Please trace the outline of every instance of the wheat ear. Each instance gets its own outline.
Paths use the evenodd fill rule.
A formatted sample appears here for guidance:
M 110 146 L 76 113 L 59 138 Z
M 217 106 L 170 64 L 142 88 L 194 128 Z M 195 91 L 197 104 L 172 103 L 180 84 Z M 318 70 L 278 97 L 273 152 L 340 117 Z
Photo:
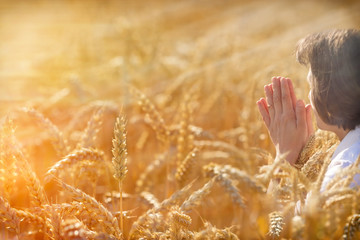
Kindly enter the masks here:
M 6 199 L 10 199 L 10 196 L 14 190 L 17 177 L 17 172 L 16 159 L 13 152 L 17 147 L 15 142 L 13 121 L 7 117 L 5 121 L 1 127 L 0 132 L 0 175 L 0 182 L 2 189 L 2 194 Z
M 165 154 L 160 155 L 157 159 L 150 163 L 140 175 L 137 181 L 136 182 L 136 192 L 146 191 L 150 191 L 150 187 L 146 186 L 148 184 L 152 182 L 147 180 L 150 178 L 149 177 L 153 175 L 154 174 L 153 172 L 160 169 L 163 169 L 167 163 L 165 156 Z
M 320 204 L 322 204 L 326 202 L 327 200 L 336 196 L 340 196 L 350 194 L 356 195 L 356 191 L 350 188 L 336 188 L 334 189 L 327 190 L 321 193 L 320 198 Z
M 138 233 L 142 227 L 148 220 L 151 216 L 152 215 L 158 211 L 169 208 L 178 202 L 185 196 L 189 194 L 193 182 L 172 194 L 170 197 L 164 200 L 157 206 L 150 209 L 145 213 L 139 217 L 138 218 L 133 224 L 131 228 L 130 235 L 132 237 L 134 237 L 138 235 Z
M 344 183 L 348 182 L 348 178 L 353 179 L 354 175 L 359 174 L 360 174 L 360 169 L 358 168 L 353 168 L 349 167 L 351 168 L 346 168 L 340 172 L 335 175 L 326 186 L 326 189 L 331 190 L 329 189 L 334 189 L 340 185 L 340 184 L 344 186 L 341 187 L 350 187 L 345 185 Z
M 335 196 L 330 198 L 326 200 L 326 201 L 323 206 L 324 209 L 328 209 L 335 205 L 335 204 L 339 204 L 348 201 L 350 204 L 353 199 L 354 194 L 343 194 L 345 195 Z M 342 205 L 344 206 L 348 205 L 346 204 Z
M 112 150 L 113 156 L 112 161 L 115 171 L 114 177 L 119 181 L 120 203 L 120 221 L 121 231 L 123 231 L 123 220 L 122 213 L 123 209 L 122 202 L 122 184 L 127 172 L 127 157 L 126 134 L 126 122 L 124 116 L 119 116 L 116 120 L 114 130 L 113 146 Z
M 1 197 L 0 198 L 0 218 L 1 222 L 5 223 L 5 227 L 9 230 L 14 232 L 19 235 L 20 233 L 21 235 L 20 227 L 21 222 L 26 222 L 34 226 L 39 230 L 37 231 L 44 230 L 47 234 L 48 230 L 47 225 L 44 218 L 37 215 L 37 214 L 33 213 L 28 210 L 27 211 L 21 210 L 14 208 L 12 208 L 7 200 Z
M 22 159 L 19 159 L 21 167 L 20 168 L 27 183 L 27 187 L 29 190 L 31 197 L 32 195 L 32 200 L 34 203 L 34 205 L 40 207 L 45 204 L 48 204 L 48 200 L 44 189 L 42 185 L 37 177 L 35 173 L 31 168 L 30 164 L 22 157 Z
M 270 180 L 272 177 L 275 171 L 282 162 L 283 162 L 284 156 L 277 156 L 274 161 L 269 167 L 266 172 L 262 175 L 259 176 L 261 176 L 260 179 L 263 183 L 264 185 L 268 185 Z
M 170 210 L 170 214 L 169 212 L 170 218 L 170 235 L 171 239 L 190 239 L 192 238 L 188 238 L 193 235 L 188 229 L 190 226 L 192 221 L 191 217 L 183 213 L 179 207 L 177 206 L 173 206 Z
M 96 232 L 90 230 L 80 221 L 76 219 L 65 219 L 61 224 L 62 233 L 61 231 L 61 237 L 65 239 L 96 239 L 97 235 Z
M 311 156 L 315 153 L 316 149 L 315 144 L 315 134 L 312 134 L 309 138 L 307 142 L 304 147 L 300 153 L 298 158 L 294 166 L 299 170 L 304 166 Z
M 58 156 L 62 157 L 68 153 L 68 148 L 67 143 L 63 136 L 62 132 L 47 118 L 41 113 L 35 110 L 36 109 L 23 108 L 22 110 L 30 116 L 37 120 L 38 125 L 39 125 L 44 128 L 49 132 L 49 137 L 50 135 L 51 142 L 58 155 Z
M 216 180 L 224 189 L 230 196 L 233 202 L 239 206 L 243 208 L 245 208 L 246 207 L 244 203 L 244 201 L 238 190 L 234 185 L 232 181 L 228 176 L 228 175 L 223 173 L 216 176 Z
M 324 163 L 322 167 L 319 175 L 315 184 L 314 189 L 314 193 L 315 191 L 317 195 L 320 191 L 323 180 L 325 176 L 325 174 L 329 165 L 331 161 L 331 158 L 329 153 L 327 153 L 325 157 Z
M 244 151 L 228 143 L 221 141 L 216 141 L 202 140 L 200 141 L 194 141 L 194 145 L 197 147 L 211 149 L 221 150 L 229 153 L 233 156 L 242 160 L 246 166 L 247 153 Z
M 113 156 L 112 160 L 114 169 L 115 169 L 115 173 L 114 177 L 120 182 L 122 182 L 126 175 L 127 171 L 127 156 L 126 135 L 126 123 L 125 118 L 121 116 L 116 119 L 114 130 L 113 146 L 112 150 Z
M 336 148 L 335 144 L 326 150 L 322 150 L 322 149 L 316 151 L 305 164 L 301 170 L 310 180 L 311 181 L 315 181 L 318 177 L 320 172 L 323 165 L 327 155 L 332 155 Z
M 163 142 L 167 142 L 169 139 L 169 135 L 170 133 L 168 127 L 167 127 L 163 118 L 160 114 L 156 109 L 154 105 L 146 96 L 146 95 L 136 88 L 132 86 L 130 90 L 133 95 L 138 99 L 138 102 L 142 110 L 146 115 L 147 116 L 151 126 L 155 132 L 158 139 Z
M 108 232 L 116 237 L 122 238 L 122 234 L 118 226 L 118 222 L 117 220 L 108 209 L 107 209 L 99 202 L 94 198 L 85 193 L 79 189 L 77 189 L 63 182 L 59 182 L 63 188 L 73 195 L 73 197 L 76 201 L 81 202 L 84 204 L 86 204 L 89 209 L 93 208 L 96 209 L 99 214 L 95 216 L 100 219 L 99 223 L 103 225 Z
M 278 212 L 276 211 L 269 214 L 269 221 L 270 223 L 269 230 L 268 234 L 272 237 L 274 237 L 279 238 L 283 229 L 284 221 L 284 217 Z
M 347 179 L 344 184 L 343 186 L 345 187 L 349 186 L 354 177 L 355 174 L 353 175 L 350 174 L 347 178 Z M 354 164 L 349 168 L 353 169 L 358 169 L 358 167 L 360 163 L 360 154 Z
M 179 134 L 177 140 L 177 165 L 179 166 L 189 151 L 189 150 L 193 148 L 193 141 L 194 137 L 191 133 L 189 129 L 189 127 L 191 123 L 191 117 L 190 100 L 190 96 L 186 93 L 185 99 L 181 104 L 180 109 L 181 117 Z
M 118 106 L 114 102 L 108 101 L 94 101 L 80 108 L 74 115 L 70 121 L 67 125 L 64 132 L 68 133 L 74 130 L 74 129 L 78 129 L 82 126 L 84 125 L 84 121 L 87 117 L 89 115 L 100 110 L 100 108 L 104 109 L 104 112 L 118 113 Z
M 65 239 L 61 236 L 62 234 L 62 229 L 61 225 L 62 219 L 58 212 L 53 208 L 52 207 L 51 212 L 50 219 L 48 220 L 50 223 L 50 230 L 51 228 L 49 235 L 51 234 L 52 235 L 54 239 L 59 239 L 61 240 Z
M 301 181 L 300 182 L 304 185 L 306 189 L 310 189 L 311 185 L 311 184 L 307 177 L 302 172 L 295 169 L 286 161 L 280 165 L 280 167 L 281 169 L 287 172 L 291 175 L 294 175 L 298 178 L 296 179 Z
M 255 191 L 256 192 L 261 193 L 265 193 L 266 191 L 264 186 L 257 180 L 245 172 L 238 169 L 229 165 L 219 165 L 211 163 L 207 165 L 202 168 L 211 176 L 221 174 L 227 174 L 230 178 L 236 180 L 240 183 L 246 185 L 246 189 L 250 189 Z
M 198 156 L 199 150 L 198 148 L 194 148 L 193 150 L 189 152 L 185 159 L 181 162 L 180 166 L 178 167 L 175 175 L 176 179 L 179 183 L 182 186 L 187 179 L 191 172 L 191 167 L 194 165 L 195 161 L 195 160 Z
M 239 239 L 235 234 L 231 232 L 230 228 L 220 229 L 217 228 L 211 225 L 209 222 L 205 222 L 204 225 L 205 225 L 205 229 L 195 233 L 194 239 L 197 240 L 207 240 L 214 239 L 221 240 L 219 239 L 237 240 Z
M 343 236 L 342 236 L 344 240 L 349 240 L 353 239 L 355 232 L 359 232 L 360 230 L 360 214 L 355 214 L 351 216 L 350 216 L 347 223 L 346 224 L 344 228 L 344 231 Z
M 149 203 L 152 207 L 157 208 L 161 205 L 160 204 L 158 200 L 152 193 L 148 192 L 141 192 L 140 195 L 143 199 L 145 199 L 147 203 Z
M 78 148 L 82 147 L 83 148 L 87 148 L 94 147 L 94 144 L 96 140 L 97 135 L 101 127 L 102 123 L 102 119 L 104 112 L 104 108 L 102 107 L 96 111 L 91 117 L 87 124 L 87 126 L 84 131 L 82 135 L 81 142 Z
M 195 207 L 198 206 L 203 198 L 210 193 L 210 191 L 214 184 L 215 178 L 213 178 L 205 184 L 202 188 L 194 192 L 189 196 L 187 200 L 184 201 L 180 208 L 182 211 L 186 213 L 190 211 Z
M 28 162 L 25 158 L 22 151 L 21 152 L 21 147 L 14 135 L 14 130 L 12 126 L 11 127 L 12 129 L 8 135 L 8 142 L 10 143 L 9 148 L 5 151 L 9 151 L 8 155 L 14 162 L 15 160 L 17 165 L 22 173 L 24 178 L 27 183 L 27 187 L 29 191 L 32 198 L 31 199 L 35 206 L 40 207 L 44 204 L 49 204 L 43 187 L 40 182 L 35 173 Z
M 90 161 L 99 162 L 103 162 L 104 160 L 104 153 L 101 151 L 95 149 L 91 149 L 84 148 L 76 150 L 73 153 L 69 154 L 61 160 L 59 161 L 55 164 L 47 171 L 45 179 L 45 182 L 49 182 L 53 177 L 58 175 L 60 172 L 65 170 L 75 164 L 79 162 L 87 160 Z
M 20 234 L 20 220 L 17 214 L 17 213 L 10 205 L 6 200 L 1 197 L 0 198 L 0 218 L 2 222 L 4 222 L 7 229 L 14 232 L 18 235 Z

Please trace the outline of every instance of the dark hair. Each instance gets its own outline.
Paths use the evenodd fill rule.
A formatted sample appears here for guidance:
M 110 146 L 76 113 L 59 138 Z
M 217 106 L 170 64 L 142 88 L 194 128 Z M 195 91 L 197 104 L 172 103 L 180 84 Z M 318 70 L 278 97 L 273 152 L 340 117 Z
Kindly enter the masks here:
M 334 125 L 351 130 L 360 124 L 360 30 L 350 29 L 348 30 L 336 30 L 314 34 L 308 36 L 298 42 L 296 53 L 297 60 L 302 64 L 310 66 L 313 78 L 311 82 L 312 90 L 312 100 L 321 119 L 327 124 Z

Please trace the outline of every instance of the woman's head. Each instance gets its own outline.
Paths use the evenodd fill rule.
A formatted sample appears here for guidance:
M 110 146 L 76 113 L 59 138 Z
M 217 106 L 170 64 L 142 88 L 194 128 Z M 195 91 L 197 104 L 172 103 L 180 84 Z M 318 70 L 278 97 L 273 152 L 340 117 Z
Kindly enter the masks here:
M 319 118 L 317 121 L 321 120 L 326 124 L 331 125 L 335 125 L 341 128 L 351 130 L 360 124 L 360 30 L 336 30 L 314 34 L 310 35 L 299 41 L 296 52 L 297 59 L 300 63 L 310 67 L 310 72 L 308 77 L 311 85 L 311 100 Z

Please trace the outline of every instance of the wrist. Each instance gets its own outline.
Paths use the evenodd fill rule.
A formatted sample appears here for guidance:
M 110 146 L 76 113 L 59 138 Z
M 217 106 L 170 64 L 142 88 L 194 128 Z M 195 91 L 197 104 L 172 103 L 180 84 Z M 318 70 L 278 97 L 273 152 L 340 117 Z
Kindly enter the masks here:
M 291 152 L 284 152 L 276 151 L 276 158 L 278 158 L 286 160 L 290 165 L 295 166 L 296 160 L 297 162 L 298 156 L 300 154 L 298 154 Z

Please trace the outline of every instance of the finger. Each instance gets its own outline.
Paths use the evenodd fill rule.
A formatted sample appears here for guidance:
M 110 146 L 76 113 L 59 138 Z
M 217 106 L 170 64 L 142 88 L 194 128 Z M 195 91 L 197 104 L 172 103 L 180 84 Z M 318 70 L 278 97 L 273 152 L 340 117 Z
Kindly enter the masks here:
M 272 119 L 274 118 L 274 114 L 273 99 L 273 93 L 271 84 L 264 86 L 264 88 L 266 97 L 266 101 L 269 114 L 270 118 Z
M 280 79 L 281 90 L 281 94 L 282 108 L 284 113 L 288 113 L 290 114 L 294 113 L 293 108 L 292 101 L 290 96 L 290 92 L 287 79 L 283 78 Z
M 268 105 L 267 101 L 263 98 L 261 98 L 260 101 L 262 104 L 264 108 L 264 110 L 265 108 L 268 114 L 269 112 Z
M 267 128 L 269 128 L 270 124 L 270 117 L 268 112 L 265 106 L 266 106 L 266 103 L 264 103 L 265 99 L 264 100 L 263 98 L 258 101 L 257 100 L 257 105 L 260 113 Z
M 307 123 L 306 122 L 306 114 L 305 105 L 303 101 L 302 100 L 298 100 L 296 104 L 296 113 L 297 129 L 301 129 L 306 130 Z
M 308 104 L 308 106 L 307 104 L 305 108 L 306 110 L 306 120 L 308 132 L 308 136 L 311 136 L 314 132 L 313 124 L 312 122 L 312 118 L 311 111 L 312 109 L 310 104 Z
M 275 115 L 283 113 L 282 112 L 281 94 L 280 77 L 275 77 L 272 79 L 273 97 L 273 103 L 275 114 Z
M 290 93 L 290 96 L 292 100 L 292 103 L 294 111 L 295 111 L 296 107 L 296 101 L 297 101 L 293 85 L 291 80 L 289 79 L 287 79 Z
M 269 85 L 265 85 L 264 87 L 266 98 L 266 100 L 269 105 L 273 105 L 273 93 L 271 85 L 273 84 L 267 84 Z

